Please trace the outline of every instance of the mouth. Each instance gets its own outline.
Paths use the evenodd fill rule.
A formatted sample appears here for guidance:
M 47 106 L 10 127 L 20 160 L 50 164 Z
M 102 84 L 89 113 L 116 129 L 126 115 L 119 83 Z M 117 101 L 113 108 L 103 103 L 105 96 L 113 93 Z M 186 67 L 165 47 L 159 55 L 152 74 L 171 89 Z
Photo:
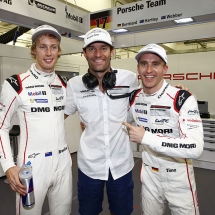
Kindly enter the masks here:
M 95 64 L 100 65 L 104 63 L 104 60 L 100 59 L 98 59 L 94 60 L 94 62 Z
M 148 75 L 144 77 L 149 80 L 154 78 L 156 76 Z
M 43 60 L 47 63 L 50 63 L 54 60 L 52 59 L 45 59 Z

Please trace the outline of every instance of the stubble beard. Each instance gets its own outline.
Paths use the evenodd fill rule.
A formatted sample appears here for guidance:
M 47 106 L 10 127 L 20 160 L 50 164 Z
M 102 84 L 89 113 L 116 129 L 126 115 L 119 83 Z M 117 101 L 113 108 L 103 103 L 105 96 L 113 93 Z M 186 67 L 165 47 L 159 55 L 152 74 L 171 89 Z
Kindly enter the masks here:
M 90 70 L 91 70 L 96 73 L 103 73 L 107 71 L 110 67 L 110 61 L 109 63 L 104 65 L 105 66 L 100 69 L 98 69 L 95 67 L 94 66 L 92 63 L 91 64 L 89 60 L 88 63 Z

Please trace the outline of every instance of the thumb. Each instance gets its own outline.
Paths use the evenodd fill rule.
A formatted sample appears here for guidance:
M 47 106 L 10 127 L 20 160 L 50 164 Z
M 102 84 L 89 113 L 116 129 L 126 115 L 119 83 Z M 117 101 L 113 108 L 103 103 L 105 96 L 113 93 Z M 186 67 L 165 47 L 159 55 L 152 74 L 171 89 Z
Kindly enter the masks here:
M 126 122 L 121 123 L 127 127 L 127 128 L 131 129 L 132 127 L 133 126 Z

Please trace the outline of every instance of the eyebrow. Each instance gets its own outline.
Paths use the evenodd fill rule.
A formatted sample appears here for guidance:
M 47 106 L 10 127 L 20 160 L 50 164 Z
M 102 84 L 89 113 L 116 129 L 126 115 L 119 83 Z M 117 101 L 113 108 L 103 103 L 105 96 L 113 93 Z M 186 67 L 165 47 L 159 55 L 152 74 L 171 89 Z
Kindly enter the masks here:
M 38 43 L 38 45 L 43 45 L 47 46 L 47 44 L 42 43 Z M 57 44 L 53 43 L 55 44 L 49 44 L 52 45 L 59 45 Z

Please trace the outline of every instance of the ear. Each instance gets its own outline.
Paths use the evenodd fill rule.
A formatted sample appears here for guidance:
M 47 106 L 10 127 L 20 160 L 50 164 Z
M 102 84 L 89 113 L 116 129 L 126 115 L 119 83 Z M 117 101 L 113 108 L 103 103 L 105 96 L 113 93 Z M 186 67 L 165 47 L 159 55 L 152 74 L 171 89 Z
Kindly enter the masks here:
M 34 48 L 31 52 L 33 55 L 36 55 L 36 52 Z
M 114 48 L 112 48 L 111 53 L 111 57 L 115 56 L 114 55 Z
M 139 61 L 137 64 L 137 71 L 139 75 Z
M 87 59 L 86 53 L 84 49 L 83 51 L 83 54 L 86 59 Z
M 168 70 L 168 65 L 165 65 L 163 68 L 163 74 L 166 74 Z

